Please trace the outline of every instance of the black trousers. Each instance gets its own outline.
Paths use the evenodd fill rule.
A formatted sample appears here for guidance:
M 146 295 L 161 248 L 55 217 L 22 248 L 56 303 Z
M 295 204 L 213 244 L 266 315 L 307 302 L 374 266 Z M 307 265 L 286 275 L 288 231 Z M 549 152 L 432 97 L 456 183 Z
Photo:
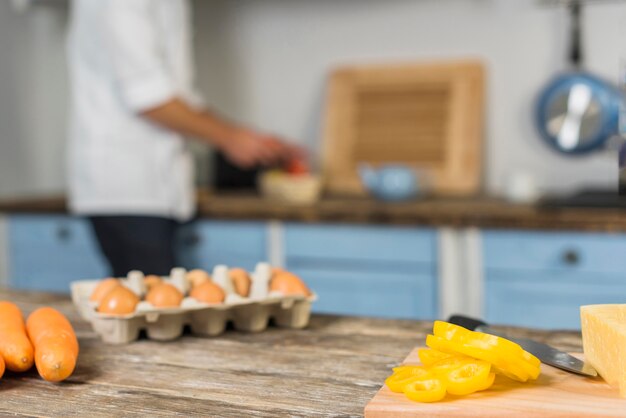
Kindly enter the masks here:
M 179 224 L 171 219 L 149 216 L 94 216 L 89 218 L 102 251 L 109 263 L 114 277 L 125 277 L 130 270 L 140 270 L 145 274 L 168 275 L 171 269 L 176 266 L 174 243 L 176 232 Z

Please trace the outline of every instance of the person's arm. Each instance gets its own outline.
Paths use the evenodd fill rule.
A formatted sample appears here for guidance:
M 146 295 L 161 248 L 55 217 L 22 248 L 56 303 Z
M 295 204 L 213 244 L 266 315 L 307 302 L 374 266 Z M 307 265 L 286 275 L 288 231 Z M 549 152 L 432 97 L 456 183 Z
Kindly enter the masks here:
M 163 61 L 162 46 L 163 39 L 166 35 L 160 32 L 153 19 L 154 7 L 152 0 L 107 0 L 102 19 L 103 36 L 114 74 L 117 87 L 121 98 L 128 109 L 165 128 L 211 143 L 224 152 L 229 159 L 239 166 L 246 167 L 258 164 L 268 164 L 292 158 L 298 152 L 298 148 L 270 136 L 263 135 L 233 124 L 207 111 L 196 109 L 179 96 Z
M 242 167 L 248 167 L 258 164 L 268 165 L 295 157 L 299 152 L 297 148 L 270 136 L 260 134 L 248 129 L 242 128 L 206 110 L 198 110 L 188 105 L 184 100 L 175 98 L 151 109 L 146 110 L 140 113 L 145 118 L 161 126 L 186 136 L 197 138 L 214 146 L 222 151 L 235 164 Z

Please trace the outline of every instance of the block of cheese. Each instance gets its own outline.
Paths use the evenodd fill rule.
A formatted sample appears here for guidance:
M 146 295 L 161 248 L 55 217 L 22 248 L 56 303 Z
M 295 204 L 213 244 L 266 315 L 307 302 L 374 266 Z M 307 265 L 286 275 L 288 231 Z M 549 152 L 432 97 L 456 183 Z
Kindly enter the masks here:
M 626 397 L 626 304 L 611 304 L 607 305 L 590 305 L 581 307 L 581 325 L 585 358 L 610 385 L 618 389 L 621 397 Z

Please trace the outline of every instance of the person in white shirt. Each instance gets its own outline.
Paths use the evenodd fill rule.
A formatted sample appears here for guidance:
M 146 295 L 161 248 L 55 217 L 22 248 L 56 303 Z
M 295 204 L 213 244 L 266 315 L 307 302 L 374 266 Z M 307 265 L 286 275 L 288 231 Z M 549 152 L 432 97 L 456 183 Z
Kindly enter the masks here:
M 109 261 L 115 276 L 122 276 L 132 269 L 139 269 L 148 274 L 167 274 L 175 264 L 173 241 L 178 223 L 190 220 L 194 214 L 195 202 L 192 159 L 183 137 L 192 137 L 213 145 L 235 164 L 241 167 L 269 165 L 290 159 L 301 152 L 298 148 L 272 136 L 263 134 L 231 122 L 206 109 L 195 91 L 191 46 L 190 7 L 187 0 L 73 0 L 68 45 L 68 59 L 72 91 L 68 162 L 69 170 L 69 205 L 72 212 L 89 217 L 103 252 Z

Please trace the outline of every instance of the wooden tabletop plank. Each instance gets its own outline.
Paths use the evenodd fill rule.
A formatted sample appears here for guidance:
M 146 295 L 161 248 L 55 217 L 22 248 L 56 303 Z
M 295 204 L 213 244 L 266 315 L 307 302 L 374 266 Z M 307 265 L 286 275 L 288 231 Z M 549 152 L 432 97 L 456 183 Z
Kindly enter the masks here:
M 130 345 L 112 346 L 102 343 L 87 323 L 80 319 L 69 300 L 65 296 L 37 293 L 0 290 L 0 300 L 11 300 L 20 305 L 26 314 L 43 305 L 53 306 L 67 315 L 75 326 L 81 347 L 76 373 L 66 382 L 57 385 L 43 382 L 33 370 L 25 374 L 8 374 L 0 380 L 0 415 L 13 414 L 24 416 L 167 416 L 177 414 L 182 416 L 263 417 L 293 416 L 298 417 L 361 416 L 365 405 L 378 390 L 391 367 L 401 362 L 411 349 L 424 342 L 425 336 L 432 326 L 431 322 L 314 315 L 307 330 L 269 329 L 263 333 L 253 334 L 231 331 L 215 338 L 198 338 L 188 335 L 170 343 L 160 343 L 143 339 Z M 539 339 L 563 349 L 577 351 L 581 349 L 580 335 L 572 332 L 544 332 L 521 329 L 507 329 L 514 335 Z

